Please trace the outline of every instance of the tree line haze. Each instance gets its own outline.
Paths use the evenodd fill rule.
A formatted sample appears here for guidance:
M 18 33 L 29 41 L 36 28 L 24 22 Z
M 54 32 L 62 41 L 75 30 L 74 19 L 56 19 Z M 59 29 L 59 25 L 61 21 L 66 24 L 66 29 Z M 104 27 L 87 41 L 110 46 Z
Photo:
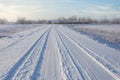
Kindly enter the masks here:
M 24 17 L 21 17 L 17 18 L 17 20 L 13 23 L 20 24 L 94 24 L 92 23 L 99 24 L 120 24 L 120 17 L 116 17 L 109 19 L 105 17 L 102 19 L 95 19 L 88 17 L 83 17 L 71 16 L 67 18 L 63 17 L 60 17 L 53 20 L 40 20 L 42 19 L 36 20 L 29 20 Z M 0 18 L 0 24 L 5 24 L 9 23 L 7 19 L 5 18 Z

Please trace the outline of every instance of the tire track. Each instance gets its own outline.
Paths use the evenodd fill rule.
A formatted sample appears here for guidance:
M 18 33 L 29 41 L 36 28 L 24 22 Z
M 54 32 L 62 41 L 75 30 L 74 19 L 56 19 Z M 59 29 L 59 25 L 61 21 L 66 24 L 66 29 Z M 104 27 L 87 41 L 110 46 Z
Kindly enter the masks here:
M 31 77 L 31 80 L 37 80 L 40 74 L 39 73 L 40 69 L 43 59 L 44 53 L 46 49 L 47 44 L 49 35 L 51 28 L 48 32 L 48 33 L 43 46 L 42 49 L 42 51 L 40 53 L 39 60 L 37 62 L 37 66 L 36 64 L 35 69 Z
M 66 38 L 66 40 L 69 40 L 69 42 L 71 42 L 74 46 L 76 46 L 76 48 L 78 48 L 78 50 L 82 51 L 82 53 L 85 53 L 82 55 L 81 56 L 88 56 L 88 58 L 90 58 L 92 62 L 94 62 L 95 65 L 98 65 L 96 66 L 96 69 L 97 67 L 100 69 L 103 69 L 101 71 L 103 71 L 104 72 L 103 74 L 98 74 L 98 71 L 91 70 L 91 68 L 89 68 L 88 64 L 84 64 L 88 62 L 85 62 L 84 60 L 80 59 L 80 54 L 75 54 L 77 59 L 78 58 L 78 59 L 81 63 L 80 63 L 82 66 L 86 67 L 87 72 L 89 72 L 88 70 L 90 70 L 91 71 L 90 74 L 88 73 L 89 75 L 94 76 L 94 78 L 98 79 L 98 80 L 101 79 L 101 80 L 106 80 L 107 76 L 109 76 L 110 80 L 119 80 L 119 78 L 115 76 L 114 74 L 104 67 L 102 64 L 101 64 L 95 59 L 91 55 L 89 55 L 89 53 L 81 47 L 76 42 L 69 38 L 67 35 L 66 35 L 61 31 L 61 35 L 63 35 Z M 93 65 L 90 64 L 91 62 L 89 62 L 90 65 L 94 67 Z M 105 75 L 103 75 L 104 73 Z M 63 38 L 64 39 L 64 38 Z M 71 50 L 72 51 L 72 50 Z M 81 61 L 82 60 L 82 61 Z M 93 64 L 93 63 L 92 64 Z M 98 67 L 99 66 L 99 67 Z M 100 68 L 101 67 L 101 68 Z M 85 70 L 85 69 L 84 69 Z M 105 74 L 106 73 L 106 74 Z M 106 75 L 106 76 L 105 76 Z M 110 78 L 111 77 L 111 78 Z M 92 80 L 93 80 L 93 79 Z
M 48 30 L 44 32 L 34 44 L 25 54 L 24 56 L 23 54 L 23 57 L 19 59 L 19 61 L 11 68 L 7 74 L 7 76 L 3 79 L 6 80 L 11 80 L 15 77 L 13 76 L 16 76 L 16 72 L 17 74 L 21 68 L 22 70 L 22 65 L 23 67 L 27 60 L 29 61 L 30 60 L 29 57 L 33 54 L 33 50 L 34 50 L 37 44 L 39 44 L 40 41 L 43 37 L 48 31 Z
M 60 67 L 62 67 L 61 64 L 61 59 L 59 53 L 56 39 L 55 34 L 55 27 L 51 27 L 53 28 L 51 29 L 48 41 L 46 48 L 44 57 L 40 70 L 38 70 L 39 72 L 38 80 L 66 80 L 64 75 L 62 74 L 64 73 L 62 68 Z
M 104 58 L 100 56 L 95 52 L 92 50 L 88 48 L 86 48 L 88 47 L 82 44 L 82 43 L 77 41 L 70 36 L 69 36 L 70 38 L 71 39 L 75 42 L 81 47 L 89 54 L 93 57 L 100 63 L 102 64 L 108 69 L 120 78 L 119 74 L 120 76 L 120 69 L 107 60 Z M 70 33 L 66 32 L 68 35 L 71 35 Z
M 69 50 L 65 44 L 65 43 L 60 34 L 58 30 L 58 35 L 61 41 L 65 48 L 68 53 L 69 56 L 72 61 L 72 62 L 79 73 L 80 77 L 80 80 L 88 80 L 89 78 L 90 77 L 86 75 L 83 70 L 81 65 L 80 65 L 78 61 L 73 54 L 71 54 L 70 50 Z M 70 78 L 73 78 L 71 76 L 73 75 L 68 74 L 67 77 L 68 75 L 68 79 L 75 80 Z M 69 71 L 69 70 L 68 69 L 68 71 Z M 78 80 L 79 80 L 79 79 L 78 78 Z

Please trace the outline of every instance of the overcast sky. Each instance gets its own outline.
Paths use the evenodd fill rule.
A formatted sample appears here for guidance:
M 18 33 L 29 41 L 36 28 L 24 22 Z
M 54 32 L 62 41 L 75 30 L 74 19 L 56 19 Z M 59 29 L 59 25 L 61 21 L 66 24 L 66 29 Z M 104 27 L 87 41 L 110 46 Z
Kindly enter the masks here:
M 120 15 L 120 0 L 0 0 L 0 18 L 6 18 L 10 21 L 14 21 L 18 18 L 16 17 L 26 17 L 28 19 L 36 19 L 34 20 L 41 19 L 53 19 L 59 17 L 63 17 L 61 16 L 68 17 L 74 15 L 79 16 L 83 16 L 95 18 L 107 17 L 110 18 L 114 16 L 119 17 Z

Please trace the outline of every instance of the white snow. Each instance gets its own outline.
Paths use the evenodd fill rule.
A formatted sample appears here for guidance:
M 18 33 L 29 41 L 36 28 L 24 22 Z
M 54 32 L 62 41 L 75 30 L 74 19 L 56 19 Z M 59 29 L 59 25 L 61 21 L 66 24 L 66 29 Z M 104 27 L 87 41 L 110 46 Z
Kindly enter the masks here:
M 93 35 L 94 36 L 95 35 L 109 42 L 118 43 L 120 43 L 120 25 L 119 24 L 117 25 L 112 25 L 114 24 L 108 25 L 109 24 L 103 25 L 97 25 L 93 24 L 95 25 L 78 25 L 70 28 L 73 28 L 74 30 L 89 34 L 89 35 Z
M 10 28 L 12 28 L 11 32 L 15 28 L 17 32 L 15 32 L 9 35 L 7 33 L 7 37 L 0 38 L 0 80 L 52 80 L 120 80 L 120 51 L 118 51 L 114 49 L 95 41 L 92 39 L 86 36 L 66 27 L 64 26 L 66 25 L 48 25 L 42 24 L 44 25 L 21 25 L 25 27 L 27 28 L 24 30 L 23 31 L 20 27 L 18 31 L 18 25 L 13 25 L 15 26 Z M 0 28 L 0 30 L 7 29 L 12 25 L 6 25 L 8 26 L 4 27 L 5 25 Z M 38 26 L 29 28 L 26 27 L 29 26 Z M 13 36 L 9 39 L 8 36 Z

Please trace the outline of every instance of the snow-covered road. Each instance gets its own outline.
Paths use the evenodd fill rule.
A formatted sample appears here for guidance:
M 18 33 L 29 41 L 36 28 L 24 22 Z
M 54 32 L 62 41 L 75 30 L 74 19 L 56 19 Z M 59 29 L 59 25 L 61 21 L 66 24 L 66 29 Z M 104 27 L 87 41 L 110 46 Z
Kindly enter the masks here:
M 102 45 L 93 40 L 66 27 L 62 25 L 45 25 L 48 27 L 43 26 L 42 28 L 34 30 L 33 34 L 30 35 L 11 46 L 0 51 L 0 80 L 120 80 L 120 55 L 119 51 L 117 51 L 104 45 Z M 99 54 L 99 50 L 103 50 L 104 48 L 103 54 L 102 52 L 100 56 Z M 95 47 L 95 46 L 100 48 L 99 49 L 92 49 L 90 48 Z M 112 57 L 112 52 L 114 52 L 113 56 Z M 102 55 L 105 54 L 106 52 L 106 55 Z

